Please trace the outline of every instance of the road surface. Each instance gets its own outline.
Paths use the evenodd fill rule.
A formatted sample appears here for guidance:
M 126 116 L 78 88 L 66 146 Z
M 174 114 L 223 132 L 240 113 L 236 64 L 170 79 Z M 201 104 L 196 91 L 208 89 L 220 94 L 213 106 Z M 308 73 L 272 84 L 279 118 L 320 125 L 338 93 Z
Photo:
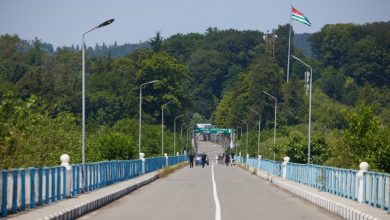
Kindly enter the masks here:
M 214 163 L 204 167 L 198 166 L 192 168 L 186 167 L 177 171 L 165 178 L 156 181 L 98 210 L 80 218 L 81 219 L 138 219 L 179 220 L 183 219 L 194 220 L 206 220 L 221 219 L 225 220 L 264 219 L 311 219 L 315 220 L 336 219 L 340 218 L 310 203 L 272 185 L 237 167 L 228 167 L 224 165 L 219 165 Z M 210 162 L 218 153 L 222 153 L 222 147 L 208 142 L 199 142 L 199 151 L 206 151 L 210 157 Z M 213 188 L 213 178 L 215 183 Z

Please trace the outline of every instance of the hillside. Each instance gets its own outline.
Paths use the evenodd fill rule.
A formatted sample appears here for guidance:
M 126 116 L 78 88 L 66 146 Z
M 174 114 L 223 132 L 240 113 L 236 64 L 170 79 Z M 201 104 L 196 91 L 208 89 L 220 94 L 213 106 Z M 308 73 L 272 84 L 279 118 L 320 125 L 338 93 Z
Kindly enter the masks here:
M 250 140 L 249 154 L 257 155 L 257 116 L 251 113 L 250 108 L 262 113 L 262 133 L 261 153 L 265 158 L 280 159 L 287 154 L 296 162 L 305 162 L 307 122 L 308 118 L 308 97 L 303 90 L 305 66 L 292 60 L 291 69 L 291 82 L 285 83 L 289 24 L 277 26 L 275 33 L 279 36 L 275 46 L 275 58 L 266 47 L 261 31 L 219 30 L 215 28 L 208 28 L 205 33 L 177 34 L 163 40 L 158 33 L 149 42 L 138 45 L 105 45 L 88 48 L 86 68 L 87 80 L 87 120 L 89 159 L 94 160 L 128 158 L 137 157 L 137 119 L 139 112 L 139 85 L 154 80 L 160 81 L 143 87 L 143 122 L 149 130 L 144 132 L 143 141 L 147 155 L 158 155 L 160 147 L 161 106 L 169 102 L 164 113 L 165 126 L 172 131 L 174 117 L 185 114 L 179 124 L 183 125 L 183 133 L 190 131 L 194 123 L 209 120 L 222 127 L 244 127 L 239 119 L 249 122 Z M 358 161 L 367 160 L 374 169 L 389 171 L 390 151 L 389 129 L 390 123 L 390 71 L 389 62 L 390 42 L 389 21 L 363 25 L 341 24 L 324 26 L 321 31 L 310 35 L 296 35 L 291 52 L 313 67 L 313 118 L 312 139 L 313 159 L 315 163 L 346 167 L 357 167 Z M 30 166 L 32 162 L 22 155 L 33 155 L 44 160 L 36 162 L 40 165 L 52 164 L 64 149 L 72 153 L 74 158 L 79 158 L 81 101 L 81 54 L 77 47 L 52 49 L 50 45 L 37 39 L 27 44 L 16 36 L 5 35 L 0 37 L 0 135 L 0 167 Z M 274 102 L 261 91 L 266 91 L 278 99 L 277 134 L 276 145 L 272 144 L 273 132 Z M 172 154 L 173 134 L 168 131 L 166 141 L 167 151 Z M 181 149 L 188 144 L 186 138 L 180 138 Z M 306 56 L 300 52 L 312 51 L 312 55 Z M 350 161 L 342 161 L 339 157 L 350 157 Z M 313 46 L 309 51 L 308 44 Z

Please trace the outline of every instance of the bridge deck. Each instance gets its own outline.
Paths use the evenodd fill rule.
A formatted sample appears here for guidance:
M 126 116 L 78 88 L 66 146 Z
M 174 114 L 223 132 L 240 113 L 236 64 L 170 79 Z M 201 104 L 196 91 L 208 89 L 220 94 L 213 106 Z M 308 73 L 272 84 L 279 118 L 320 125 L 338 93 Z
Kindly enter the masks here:
M 317 219 L 342 219 L 337 216 L 272 184 L 257 177 L 238 167 L 227 167 L 219 163 L 203 167 L 197 166 L 193 168 L 186 167 L 175 172 L 167 177 L 151 183 L 101 208 L 79 218 L 82 219 L 202 219 L 216 219 L 216 197 L 220 207 L 221 219 Z M 71 209 L 75 207 L 84 205 L 83 209 L 93 210 L 96 202 L 91 205 L 91 201 L 97 201 L 100 198 L 110 198 L 115 193 L 131 188 L 144 181 L 149 181 L 155 177 L 155 172 L 131 180 L 120 183 L 45 207 L 12 216 L 7 219 L 38 219 Z M 301 184 L 295 183 L 275 176 L 273 181 L 283 181 L 302 191 L 312 193 L 344 205 L 360 210 L 382 219 L 390 219 L 385 211 L 316 190 Z M 206 142 L 199 142 L 199 151 L 209 153 L 210 160 L 223 151 L 220 146 Z M 214 196 L 213 187 L 213 172 L 217 196 Z

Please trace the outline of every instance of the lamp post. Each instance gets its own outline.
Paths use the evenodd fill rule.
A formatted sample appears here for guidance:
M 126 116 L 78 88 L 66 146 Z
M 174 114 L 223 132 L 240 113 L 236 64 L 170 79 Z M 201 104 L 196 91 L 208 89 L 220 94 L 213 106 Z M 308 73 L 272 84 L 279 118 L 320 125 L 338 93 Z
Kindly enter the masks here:
M 176 152 L 176 120 L 181 117 L 184 116 L 182 115 L 184 114 L 180 115 L 174 118 L 174 156 Z
M 241 134 L 240 136 L 237 130 L 237 141 L 239 138 L 240 137 L 242 137 L 242 128 L 240 126 L 236 126 L 236 127 L 238 131 L 239 128 L 241 132 Z M 237 153 L 237 146 L 235 146 L 236 150 L 236 155 Z M 236 142 L 236 144 L 237 144 L 237 143 Z
M 114 19 L 110 19 L 91 29 L 87 31 L 82 34 L 82 178 L 83 178 L 82 182 L 83 186 L 82 187 L 84 191 L 85 189 L 85 161 L 85 111 L 85 62 L 85 38 L 86 34 L 96 29 L 106 26 L 110 24 L 114 21 Z
M 183 142 L 182 139 L 183 141 L 182 135 L 183 137 L 183 124 L 180 124 L 180 132 L 181 138 L 180 136 L 181 142 L 181 152 L 183 155 L 183 145 L 182 147 Z
M 187 137 L 186 135 L 187 142 L 188 141 L 190 141 L 189 132 L 189 131 L 191 127 L 191 125 L 189 125 L 186 130 Z M 189 148 L 187 144 L 187 155 L 189 152 Z
M 162 115 L 161 113 L 162 119 L 162 125 L 161 123 L 162 131 L 162 144 L 161 142 L 162 150 L 162 157 L 164 154 L 164 110 L 165 106 L 166 106 L 172 102 L 174 100 L 170 100 L 170 101 L 162 105 L 161 107 Z
M 261 155 L 259 154 L 260 142 L 260 138 L 261 122 L 261 114 L 251 108 L 250 109 L 250 110 L 259 116 L 259 124 L 258 122 L 259 127 L 258 130 L 259 128 L 258 133 L 258 148 L 257 155 Z
M 247 135 L 246 140 L 246 156 L 248 153 L 248 143 L 249 129 L 249 124 L 245 121 L 240 119 L 240 121 L 246 124 L 247 128 L 246 133 L 247 133 L 246 137 Z
M 141 159 L 140 152 L 141 154 L 141 142 L 142 122 L 142 91 L 142 86 L 149 84 L 155 83 L 159 81 L 160 80 L 154 80 L 146 83 L 144 83 L 140 85 L 139 100 L 139 136 L 138 134 L 139 138 L 138 144 L 139 152 L 139 159 Z
M 262 92 L 264 93 L 275 100 L 275 105 L 274 110 L 275 108 L 274 117 L 274 149 L 275 147 L 276 133 L 276 126 L 277 110 L 277 98 L 276 98 L 270 94 L 264 91 Z M 274 153 L 273 161 L 274 159 L 275 161 L 275 148 L 273 154 Z
M 309 114 L 308 131 L 308 164 L 310 163 L 311 149 L 311 114 L 312 96 L 312 67 L 307 64 L 298 58 L 293 55 L 291 55 L 292 57 L 300 62 L 310 69 L 310 82 L 309 99 Z

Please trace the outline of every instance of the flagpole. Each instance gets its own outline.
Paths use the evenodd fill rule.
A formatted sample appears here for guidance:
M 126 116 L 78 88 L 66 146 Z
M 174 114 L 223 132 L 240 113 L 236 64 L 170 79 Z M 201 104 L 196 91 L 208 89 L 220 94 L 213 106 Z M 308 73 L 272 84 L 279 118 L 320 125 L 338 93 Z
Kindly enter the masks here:
M 289 80 L 289 75 L 290 59 L 290 55 L 291 39 L 291 33 L 292 25 L 291 27 L 292 19 L 292 14 L 291 16 L 292 10 L 292 6 L 291 4 L 290 17 L 289 33 L 289 38 L 288 53 L 288 57 L 287 72 L 287 83 Z

